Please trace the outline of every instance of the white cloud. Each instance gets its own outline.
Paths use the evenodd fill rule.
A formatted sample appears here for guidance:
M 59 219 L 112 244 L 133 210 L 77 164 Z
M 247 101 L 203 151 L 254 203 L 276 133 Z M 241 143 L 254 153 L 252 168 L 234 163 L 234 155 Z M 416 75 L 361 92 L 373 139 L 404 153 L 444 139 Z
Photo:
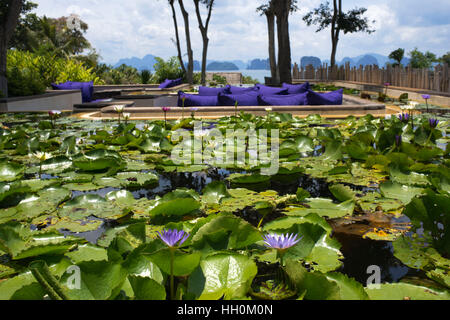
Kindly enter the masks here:
M 71 0 L 68 6 L 67 1 L 55 0 L 37 0 L 39 7 L 36 13 L 52 17 L 67 16 L 73 13 L 78 14 L 89 26 L 87 37 L 100 52 L 105 62 L 114 63 L 121 58 L 136 56 L 141 57 L 149 53 L 166 58 L 176 55 L 176 49 L 171 40 L 174 36 L 172 14 L 166 0 L 130 0 L 126 1 L 114 0 Z M 359 5 L 368 8 L 367 15 L 370 20 L 376 20 L 375 27 L 377 31 L 373 35 L 361 34 L 342 35 L 338 50 L 338 59 L 370 52 L 386 54 L 399 47 L 404 47 L 408 51 L 417 46 L 421 51 L 429 50 L 441 55 L 450 49 L 445 47 L 450 41 L 450 24 L 440 23 L 421 25 L 419 21 L 430 21 L 429 16 L 433 6 L 439 12 L 439 7 L 427 2 L 423 17 L 420 11 L 407 9 L 423 5 L 423 1 L 409 0 L 407 5 L 404 1 L 394 0 L 380 0 L 375 3 L 370 0 L 349 0 L 345 5 L 347 10 Z M 218 0 L 213 12 L 209 34 L 210 42 L 208 58 L 212 60 L 229 60 L 240 59 L 245 61 L 252 58 L 267 58 L 267 30 L 266 19 L 257 13 L 256 8 L 265 0 Z M 307 27 L 301 18 L 304 14 L 320 4 L 321 0 L 299 1 L 300 11 L 290 17 L 290 30 L 292 49 L 292 60 L 298 62 L 303 55 L 313 55 L 328 60 L 331 48 L 329 30 L 315 33 L 315 26 Z M 195 58 L 200 61 L 202 46 L 202 42 L 192 1 L 184 1 L 190 15 L 190 26 Z M 183 50 L 185 51 L 183 17 L 177 13 Z M 203 19 L 205 19 L 205 10 L 203 10 Z M 405 11 L 409 16 L 405 18 Z

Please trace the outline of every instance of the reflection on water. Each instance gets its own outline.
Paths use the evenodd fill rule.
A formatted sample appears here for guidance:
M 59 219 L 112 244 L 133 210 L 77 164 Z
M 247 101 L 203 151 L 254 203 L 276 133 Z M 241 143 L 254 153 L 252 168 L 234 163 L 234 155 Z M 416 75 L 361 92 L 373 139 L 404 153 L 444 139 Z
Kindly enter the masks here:
M 362 239 L 360 236 L 337 233 L 332 236 L 342 244 L 341 252 L 344 254 L 343 265 L 338 271 L 356 279 L 359 282 L 366 286 L 367 279 L 374 273 L 367 274 L 367 267 L 374 265 L 380 267 L 381 273 L 381 282 L 397 282 L 406 276 L 414 276 L 419 275 L 419 271 L 408 267 L 395 257 L 392 243 L 387 241 L 376 241 L 368 239 Z

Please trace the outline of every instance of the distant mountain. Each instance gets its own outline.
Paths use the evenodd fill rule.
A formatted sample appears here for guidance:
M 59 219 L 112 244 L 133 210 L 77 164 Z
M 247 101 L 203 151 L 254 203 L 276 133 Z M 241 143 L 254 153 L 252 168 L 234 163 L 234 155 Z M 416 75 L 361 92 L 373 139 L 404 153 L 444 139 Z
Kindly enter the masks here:
M 231 62 L 220 62 L 216 61 L 209 64 L 208 64 L 206 69 L 209 71 L 236 71 L 240 69 L 233 63 Z
M 374 56 L 370 55 L 365 55 L 359 59 L 356 64 L 358 67 L 362 65 L 364 67 L 368 65 L 379 65 L 379 63 L 377 59 Z
M 305 67 L 309 65 L 313 65 L 314 68 L 320 67 L 322 63 L 320 59 L 320 58 L 312 56 L 305 56 L 301 58 L 300 65 L 301 67 Z
M 142 58 L 142 59 L 135 57 L 122 59 L 117 62 L 114 66 L 115 69 L 123 64 L 134 67 L 140 71 L 147 69 L 147 70 L 154 71 L 154 64 L 157 62 L 154 55 L 149 54 Z
M 231 62 L 237 66 L 240 70 L 243 70 L 247 69 L 248 63 L 241 60 L 232 60 Z
M 196 71 L 201 71 L 201 63 L 199 61 L 195 60 L 194 61 L 194 66 L 193 70 Z M 185 62 L 184 64 L 187 69 L 188 63 L 189 62 Z
M 254 59 L 249 62 L 249 64 L 247 68 L 249 70 L 270 70 L 270 63 L 269 59 L 263 60 L 265 59 Z
M 350 58 L 351 57 L 346 57 L 341 61 L 336 63 L 339 65 L 345 65 L 346 62 L 350 62 L 350 66 L 353 67 L 359 67 L 359 65 L 366 65 L 375 64 L 379 66 L 380 67 L 385 67 L 387 63 L 395 63 L 395 61 L 390 59 L 386 56 L 374 53 L 367 53 L 369 54 L 361 55 L 356 57 Z M 403 66 L 409 65 L 410 59 L 405 57 L 402 61 Z M 327 63 L 329 63 L 329 60 L 327 60 Z

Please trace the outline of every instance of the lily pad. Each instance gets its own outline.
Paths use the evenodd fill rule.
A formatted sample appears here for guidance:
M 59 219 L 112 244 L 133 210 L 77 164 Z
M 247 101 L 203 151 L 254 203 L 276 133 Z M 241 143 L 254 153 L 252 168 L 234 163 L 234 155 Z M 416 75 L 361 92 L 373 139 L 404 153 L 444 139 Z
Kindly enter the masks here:
M 237 254 L 219 253 L 210 256 L 201 261 L 199 268 L 189 277 L 188 290 L 199 300 L 217 300 L 223 298 L 226 300 L 241 298 L 245 297 L 250 288 L 252 282 L 257 273 L 257 267 L 255 263 L 246 256 Z

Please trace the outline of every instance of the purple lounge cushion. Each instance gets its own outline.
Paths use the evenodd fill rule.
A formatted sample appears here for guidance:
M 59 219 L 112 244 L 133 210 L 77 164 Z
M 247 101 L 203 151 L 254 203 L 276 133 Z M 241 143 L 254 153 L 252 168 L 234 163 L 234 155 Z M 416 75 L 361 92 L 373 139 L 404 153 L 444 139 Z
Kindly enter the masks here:
M 178 96 L 178 106 L 181 107 L 183 106 L 183 98 L 185 98 L 184 105 L 184 107 L 188 107 L 209 106 L 217 106 L 218 104 L 218 96 L 204 96 L 189 94 L 187 94 L 180 92 Z
M 258 89 L 255 87 L 242 87 L 230 86 L 229 89 L 230 93 L 227 94 L 239 95 L 242 94 L 255 92 Z
M 67 81 L 67 82 L 59 84 L 52 83 L 51 85 L 54 90 L 81 90 L 82 98 L 82 102 L 85 103 L 92 102 L 94 89 L 93 81 L 87 82 L 75 82 Z
M 340 89 L 335 91 L 326 93 L 318 93 L 311 90 L 308 90 L 307 95 L 307 104 L 310 105 L 342 105 L 343 101 L 343 89 Z
M 271 87 L 260 84 L 257 84 L 256 87 L 257 87 L 260 94 L 269 96 L 270 95 L 284 95 L 288 94 L 288 89 L 284 88 L 275 87 Z
M 166 79 L 164 82 L 160 84 L 159 88 L 162 89 L 170 88 L 176 86 L 183 84 L 182 83 L 182 78 L 179 78 L 174 80 Z
M 310 86 L 309 82 L 306 82 L 306 83 L 298 85 L 295 85 L 284 83 L 282 85 L 283 88 L 288 89 L 288 93 L 291 94 L 298 94 L 307 92 L 310 88 Z
M 301 93 L 303 94 L 281 95 L 259 95 L 258 97 L 258 101 L 260 106 L 294 106 L 305 105 L 307 101 L 307 93 Z
M 238 102 L 238 106 L 257 106 L 258 104 L 258 95 L 257 91 L 252 91 L 242 94 L 227 94 L 219 93 L 218 98 L 219 106 L 234 106 L 236 102 Z
M 226 86 L 222 88 L 214 88 L 202 86 L 199 87 L 199 95 L 202 96 L 216 96 L 216 98 L 219 93 L 231 94 L 230 87 L 228 84 L 227 86 Z

